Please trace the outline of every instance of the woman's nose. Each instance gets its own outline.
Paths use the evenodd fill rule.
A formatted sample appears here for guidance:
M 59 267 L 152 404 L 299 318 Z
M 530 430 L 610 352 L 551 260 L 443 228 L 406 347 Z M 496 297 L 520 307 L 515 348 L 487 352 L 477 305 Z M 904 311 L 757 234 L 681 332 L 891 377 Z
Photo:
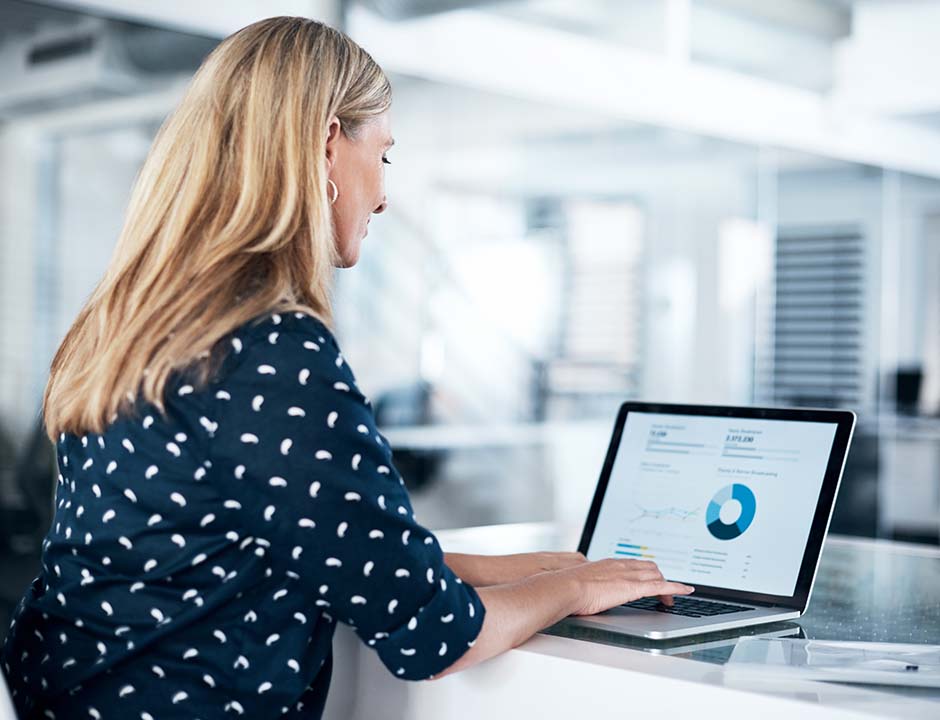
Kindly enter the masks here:
M 388 205 L 387 198 L 385 198 L 372 212 L 376 214 L 379 214 L 385 211 Z

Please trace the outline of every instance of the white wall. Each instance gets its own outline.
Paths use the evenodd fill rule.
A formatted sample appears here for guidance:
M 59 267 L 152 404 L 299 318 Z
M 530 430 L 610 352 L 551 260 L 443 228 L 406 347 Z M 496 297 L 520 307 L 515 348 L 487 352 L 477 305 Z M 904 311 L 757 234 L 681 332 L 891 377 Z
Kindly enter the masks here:
M 927 298 L 936 297 L 936 287 L 940 283 L 939 268 L 930 266 L 925 260 L 936 256 L 929 246 L 937 243 L 940 239 L 931 231 L 930 220 L 940 214 L 940 181 L 912 176 L 901 177 L 897 237 L 898 247 L 898 360 L 902 363 L 922 363 L 930 340 L 927 336 Z

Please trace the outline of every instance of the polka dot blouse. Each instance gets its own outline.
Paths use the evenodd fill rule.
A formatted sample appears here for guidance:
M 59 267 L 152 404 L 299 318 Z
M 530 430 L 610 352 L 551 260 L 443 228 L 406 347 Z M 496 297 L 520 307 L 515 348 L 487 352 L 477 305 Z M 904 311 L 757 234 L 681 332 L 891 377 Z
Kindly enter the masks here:
M 332 334 L 320 321 L 301 313 L 266 314 L 230 335 L 231 351 L 210 386 L 198 391 L 175 373 L 166 391 L 167 420 L 148 404 L 136 416 L 116 418 L 103 435 L 61 436 L 57 445 L 59 471 L 54 520 L 43 545 L 41 570 L 15 610 L 1 662 L 21 718 L 114 718 L 321 717 L 332 674 L 332 636 L 337 622 L 348 623 L 394 675 L 405 680 L 425 680 L 449 667 L 474 644 L 486 613 L 478 594 L 447 567 L 435 535 L 418 523 L 385 438 L 377 431 L 370 402 L 361 392 Z

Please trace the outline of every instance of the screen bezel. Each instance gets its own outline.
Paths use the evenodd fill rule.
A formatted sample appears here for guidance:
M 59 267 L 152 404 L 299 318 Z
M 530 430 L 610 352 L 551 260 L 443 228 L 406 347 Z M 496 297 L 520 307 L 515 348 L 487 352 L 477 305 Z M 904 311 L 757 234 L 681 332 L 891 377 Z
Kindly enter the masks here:
M 705 585 L 694 583 L 698 595 L 719 595 L 724 598 L 757 604 L 780 606 L 798 609 L 802 614 L 808 602 L 830 520 L 856 420 L 854 412 L 842 410 L 795 408 L 743 407 L 626 402 L 620 407 L 601 473 L 577 550 L 586 556 L 596 525 L 618 450 L 628 414 L 634 412 L 733 418 L 831 423 L 837 425 L 826 469 L 793 595 L 789 596 L 774 595 Z

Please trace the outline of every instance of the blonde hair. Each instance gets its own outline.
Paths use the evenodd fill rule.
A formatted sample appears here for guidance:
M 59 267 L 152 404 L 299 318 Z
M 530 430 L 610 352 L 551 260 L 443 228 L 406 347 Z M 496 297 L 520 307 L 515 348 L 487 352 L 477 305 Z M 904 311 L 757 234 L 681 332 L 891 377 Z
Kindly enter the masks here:
M 325 144 L 329 119 L 336 114 L 347 137 L 355 138 L 363 125 L 390 108 L 391 92 L 387 77 L 371 57 L 344 34 L 324 24 L 301 17 L 274 17 L 249 25 L 223 40 L 201 64 L 178 107 L 162 124 L 133 188 L 124 224 L 108 268 L 55 353 L 43 399 L 44 428 L 53 441 L 59 433 L 101 432 L 119 415 L 132 409 L 139 393 L 164 413 L 163 394 L 169 376 L 175 368 L 195 368 L 194 382 L 205 385 L 229 349 L 218 341 L 242 324 L 271 310 L 306 312 L 332 324 L 331 295 L 333 270 L 338 259 L 328 195 Z

